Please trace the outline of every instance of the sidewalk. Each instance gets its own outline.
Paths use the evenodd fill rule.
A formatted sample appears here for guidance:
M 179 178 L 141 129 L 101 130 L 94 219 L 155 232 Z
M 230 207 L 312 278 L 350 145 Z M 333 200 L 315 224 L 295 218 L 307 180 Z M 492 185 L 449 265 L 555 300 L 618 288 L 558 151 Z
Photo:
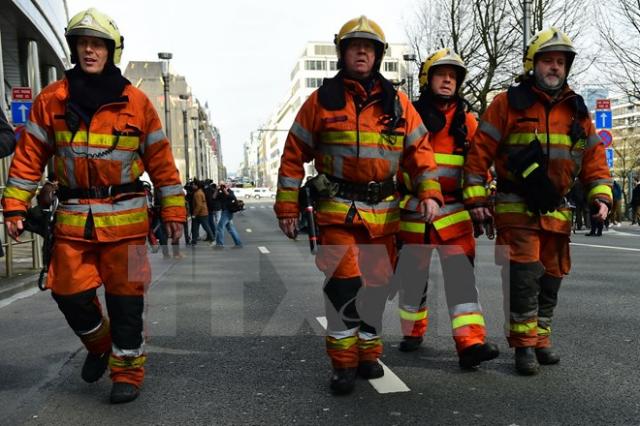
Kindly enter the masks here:
M 6 299 L 24 290 L 31 288 L 36 288 L 40 269 L 33 269 L 32 248 L 31 242 L 13 246 L 13 275 L 9 279 L 6 275 L 7 256 L 0 258 L 0 300 Z

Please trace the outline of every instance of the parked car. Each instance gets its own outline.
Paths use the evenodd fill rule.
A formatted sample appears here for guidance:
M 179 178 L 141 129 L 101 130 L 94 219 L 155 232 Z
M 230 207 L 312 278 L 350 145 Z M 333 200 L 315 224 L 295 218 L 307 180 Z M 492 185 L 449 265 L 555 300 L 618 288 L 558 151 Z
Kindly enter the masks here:
M 267 188 L 253 188 L 253 190 L 249 193 L 245 194 L 245 198 L 252 198 L 256 199 L 267 198 L 271 198 L 275 199 L 276 193 Z

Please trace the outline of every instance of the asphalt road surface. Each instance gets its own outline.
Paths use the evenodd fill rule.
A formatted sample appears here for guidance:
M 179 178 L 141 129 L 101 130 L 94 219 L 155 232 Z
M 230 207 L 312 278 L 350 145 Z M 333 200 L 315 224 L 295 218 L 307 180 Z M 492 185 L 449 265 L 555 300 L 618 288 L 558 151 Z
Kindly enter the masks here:
M 385 378 L 368 382 L 360 379 L 353 395 L 333 397 L 328 390 L 329 362 L 324 350 L 322 284 L 323 278 L 314 265 L 306 240 L 290 241 L 279 233 L 270 201 L 251 202 L 234 220 L 245 245 L 243 249 L 233 250 L 230 235 L 226 235 L 227 249 L 218 252 L 202 242 L 181 261 L 164 260 L 160 253 L 150 255 L 155 277 L 147 296 L 146 325 L 148 359 L 142 396 L 130 404 L 113 406 L 107 401 L 111 383 L 107 377 L 94 384 L 83 383 L 79 375 L 85 352 L 47 292 L 31 291 L 0 303 L 0 424 L 253 424 L 349 424 L 456 424 L 527 425 L 640 424 L 640 229 L 614 229 L 601 238 L 587 238 L 582 233 L 572 236 L 572 274 L 564 280 L 554 327 L 554 343 L 562 359 L 560 365 L 544 367 L 537 377 L 520 377 L 514 373 L 513 355 L 502 336 L 502 300 L 497 268 L 493 263 L 493 242 L 479 240 L 477 274 L 490 339 L 500 345 L 501 356 L 473 373 L 459 370 L 450 331 L 439 268 L 434 267 L 430 292 L 430 328 L 423 349 L 409 355 L 396 350 L 400 337 L 396 300 L 390 301 L 385 314 Z

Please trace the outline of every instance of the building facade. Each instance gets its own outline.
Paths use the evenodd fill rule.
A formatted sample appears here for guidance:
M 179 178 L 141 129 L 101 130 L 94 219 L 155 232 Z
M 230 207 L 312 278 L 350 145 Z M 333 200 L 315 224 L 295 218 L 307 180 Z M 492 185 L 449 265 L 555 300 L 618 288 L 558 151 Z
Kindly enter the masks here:
M 263 125 L 251 134 L 250 140 L 245 143 L 245 156 L 241 169 L 241 173 L 253 180 L 256 186 L 262 186 L 275 189 L 277 181 L 277 174 L 283 149 L 287 134 L 300 108 L 313 91 L 317 89 L 322 85 L 323 79 L 332 77 L 338 72 L 335 45 L 331 42 L 309 42 L 297 60 L 290 74 L 290 86 L 282 102 Z M 390 44 L 381 66 L 381 73 L 388 79 L 398 86 L 403 85 L 407 80 L 407 64 L 402 56 L 410 50 L 407 44 Z M 308 175 L 313 174 L 313 165 L 309 164 L 306 169 Z M 408 64 L 414 69 L 414 65 Z

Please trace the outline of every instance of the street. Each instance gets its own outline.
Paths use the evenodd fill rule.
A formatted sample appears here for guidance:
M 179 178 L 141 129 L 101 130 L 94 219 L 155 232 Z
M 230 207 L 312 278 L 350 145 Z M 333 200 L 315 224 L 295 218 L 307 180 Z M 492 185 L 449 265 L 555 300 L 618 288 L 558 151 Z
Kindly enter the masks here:
M 180 260 L 163 260 L 161 253 L 150 254 L 155 279 L 148 293 L 146 312 L 147 353 L 146 378 L 140 397 L 130 404 L 114 406 L 107 401 L 111 382 L 106 375 L 95 384 L 83 383 L 79 374 L 86 352 L 68 327 L 51 296 L 34 290 L 0 303 L 0 424 L 312 424 L 480 424 L 505 425 L 640 424 L 640 312 L 640 261 L 640 228 L 613 228 L 601 238 L 584 237 L 585 230 L 572 236 L 572 272 L 563 282 L 555 318 L 553 340 L 562 359 L 560 365 L 543 367 L 539 376 L 521 377 L 514 372 L 512 353 L 502 335 L 503 319 L 499 269 L 493 264 L 493 242 L 480 238 L 476 268 L 481 300 L 485 312 L 489 339 L 499 345 L 502 354 L 473 373 L 460 370 L 450 330 L 439 266 L 434 268 L 430 293 L 430 328 L 421 351 L 403 354 L 396 349 L 401 336 L 397 312 L 397 298 L 389 302 L 385 314 L 385 378 L 370 383 L 360 379 L 353 394 L 337 398 L 328 392 L 330 365 L 324 349 L 323 324 L 322 274 L 316 269 L 304 235 L 296 242 L 287 240 L 278 229 L 271 200 L 249 201 L 245 211 L 233 217 L 245 247 L 236 251 L 227 233 L 225 250 L 215 251 L 203 242 Z

